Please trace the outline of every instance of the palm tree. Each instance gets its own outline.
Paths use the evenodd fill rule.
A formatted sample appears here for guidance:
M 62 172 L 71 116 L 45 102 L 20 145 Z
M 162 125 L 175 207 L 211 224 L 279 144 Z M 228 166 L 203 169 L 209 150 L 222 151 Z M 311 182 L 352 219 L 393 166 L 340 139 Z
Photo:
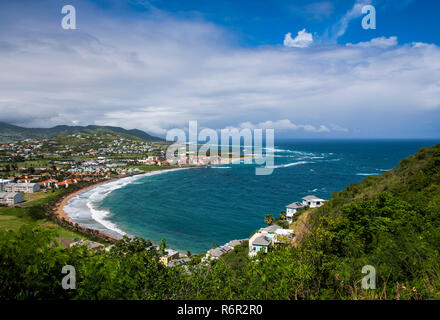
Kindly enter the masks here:
M 272 214 L 266 214 L 265 217 L 265 222 L 269 227 L 272 224 L 274 219 Z
M 281 220 L 285 220 L 286 218 L 286 212 L 287 211 L 283 210 L 280 212 L 280 216 Z

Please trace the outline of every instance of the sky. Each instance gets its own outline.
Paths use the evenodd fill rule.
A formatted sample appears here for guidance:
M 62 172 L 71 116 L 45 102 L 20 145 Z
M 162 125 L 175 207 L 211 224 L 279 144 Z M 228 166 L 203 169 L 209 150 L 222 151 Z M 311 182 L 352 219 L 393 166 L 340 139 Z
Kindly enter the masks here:
M 60 124 L 77 125 L 113 125 L 131 129 L 136 128 L 158 136 L 165 136 L 167 131 L 174 128 L 187 128 L 190 120 L 197 120 L 199 128 L 275 128 L 277 138 L 440 138 L 440 0 L 313 0 L 309 1 L 181 0 L 103 0 L 87 1 L 65 0 L 0 0 L 0 121 L 28 127 L 49 127 Z M 64 15 L 61 10 L 65 4 L 76 8 L 76 29 L 63 30 L 61 23 Z M 368 13 L 362 13 L 362 7 L 372 5 L 376 12 L 376 29 L 364 29 L 361 22 Z

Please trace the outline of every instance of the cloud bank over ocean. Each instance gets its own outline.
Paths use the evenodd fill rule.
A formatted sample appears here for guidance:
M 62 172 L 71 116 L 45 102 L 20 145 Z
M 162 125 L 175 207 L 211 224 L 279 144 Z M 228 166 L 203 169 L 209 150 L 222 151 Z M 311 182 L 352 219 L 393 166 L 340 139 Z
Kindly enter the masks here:
M 9 31 L 0 33 L 0 107 L 3 121 L 29 126 L 50 126 L 58 124 L 87 124 L 112 125 L 142 129 L 154 134 L 164 135 L 167 129 L 186 126 L 189 120 L 198 120 L 203 127 L 220 128 L 228 126 L 238 127 L 243 123 L 259 124 L 270 123 L 285 129 L 319 136 L 348 135 L 362 137 L 386 136 L 391 137 L 419 134 L 432 134 L 438 131 L 429 121 L 440 118 L 440 50 L 438 46 L 421 42 L 399 43 L 396 36 L 388 36 L 346 45 L 338 44 L 315 43 L 312 36 L 303 29 L 296 37 L 275 46 L 245 47 L 238 45 L 235 35 L 221 26 L 202 19 L 180 18 L 159 10 L 150 10 L 132 15 L 114 15 L 109 11 L 81 1 L 77 3 L 78 30 L 63 30 L 60 26 L 61 15 L 58 6 L 48 0 L 52 12 L 35 7 L 1 2 L 0 7 L 0 28 Z M 20 17 L 8 16 L 6 12 L 20 12 Z M 11 10 L 14 5 L 21 10 Z

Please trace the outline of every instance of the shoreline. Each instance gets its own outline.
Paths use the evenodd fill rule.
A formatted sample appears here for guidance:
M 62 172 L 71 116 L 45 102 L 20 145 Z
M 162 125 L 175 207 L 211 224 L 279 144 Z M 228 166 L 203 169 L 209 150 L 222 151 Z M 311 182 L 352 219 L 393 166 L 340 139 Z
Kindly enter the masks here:
M 174 167 L 157 169 L 132 175 L 126 176 L 117 177 L 113 177 L 109 179 L 97 181 L 82 187 L 75 191 L 67 194 L 61 197 L 54 205 L 52 209 L 52 212 L 57 220 L 67 222 L 71 226 L 78 225 L 78 232 L 88 235 L 87 230 L 92 230 L 93 234 L 106 241 L 115 242 L 121 240 L 103 231 L 87 227 L 86 227 L 72 220 L 69 215 L 65 212 L 64 207 L 67 205 L 68 201 L 79 194 L 103 184 L 105 184 L 126 178 L 144 175 L 154 172 L 164 172 L 175 169 L 184 169 L 204 167 L 204 166 L 192 166 L 188 167 L 181 167 L 176 168 Z M 62 226 L 66 227 L 63 222 Z
M 93 182 L 61 197 L 52 207 L 52 213 L 57 220 L 61 222 L 60 225 L 66 228 L 70 228 L 75 227 L 76 231 L 85 235 L 90 235 L 90 234 L 108 242 L 116 242 L 123 238 L 122 233 L 119 238 L 112 235 L 105 231 L 87 227 L 76 222 L 71 219 L 64 209 L 70 200 L 76 196 L 100 185 L 105 184 L 126 178 L 144 175 L 155 172 L 165 172 L 171 170 L 178 170 L 196 168 L 204 168 L 212 166 L 219 166 L 227 164 L 235 164 L 249 158 L 253 159 L 255 156 L 243 156 L 238 158 L 232 158 L 228 159 L 228 162 L 224 162 L 217 164 L 205 164 L 191 165 L 187 167 L 174 167 L 162 168 L 126 176 L 116 177 L 99 181 Z M 109 229 L 103 225 L 107 230 L 114 231 Z M 130 236 L 129 234 L 125 234 L 126 236 Z M 98 223 L 103 224 L 101 222 L 97 221 Z
M 109 179 L 101 181 L 94 182 L 62 197 L 59 201 L 56 202 L 52 211 L 56 218 L 62 221 L 62 220 L 66 221 L 72 225 L 78 225 L 80 234 L 82 230 L 93 230 L 98 237 L 115 242 L 120 240 L 112 236 L 99 230 L 88 228 L 84 226 L 77 223 L 71 219 L 65 211 L 64 208 L 67 204 L 69 200 L 81 193 L 98 186 L 107 183 L 118 180 L 125 177 L 114 177 Z

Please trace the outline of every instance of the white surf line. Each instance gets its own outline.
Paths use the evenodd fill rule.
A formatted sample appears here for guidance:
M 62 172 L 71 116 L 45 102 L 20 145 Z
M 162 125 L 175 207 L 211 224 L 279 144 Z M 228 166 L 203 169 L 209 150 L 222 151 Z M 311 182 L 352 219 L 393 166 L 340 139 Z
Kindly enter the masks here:
M 93 200 L 91 197 L 95 196 L 95 201 L 101 201 L 113 191 L 121 188 L 143 177 L 151 176 L 188 169 L 192 169 L 194 167 L 187 167 L 183 168 L 166 169 L 149 172 L 127 177 L 120 178 L 116 180 L 101 184 L 82 191 L 70 199 L 69 200 L 63 209 L 72 220 L 76 219 L 69 214 L 68 210 L 64 210 L 64 208 L 74 203 L 74 201 L 78 200 L 80 195 L 82 195 L 87 192 L 91 192 L 85 201 L 90 213 L 90 217 L 105 228 L 122 235 L 129 235 L 118 228 L 117 225 L 105 219 L 105 217 L 109 216 L 111 212 L 95 209 L 92 204 Z M 101 188 L 102 190 L 101 197 L 98 196 Z M 98 230 L 104 233 L 106 231 Z M 90 228 L 90 227 L 83 226 L 83 227 Z

